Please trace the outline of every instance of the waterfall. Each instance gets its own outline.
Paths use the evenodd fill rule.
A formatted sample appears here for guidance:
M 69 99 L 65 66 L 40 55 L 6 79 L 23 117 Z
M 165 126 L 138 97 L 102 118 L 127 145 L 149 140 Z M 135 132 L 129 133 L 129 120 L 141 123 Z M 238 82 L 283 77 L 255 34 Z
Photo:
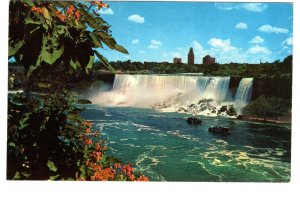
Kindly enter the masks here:
M 198 86 L 199 90 L 201 93 L 202 97 L 211 98 L 215 99 L 217 101 L 221 101 L 225 100 L 227 93 L 229 87 L 230 77 L 199 77 L 198 80 Z
M 166 103 L 166 102 L 174 104 L 192 102 L 198 102 L 202 98 L 211 98 L 217 101 L 221 101 L 225 100 L 229 85 L 230 77 L 210 77 L 198 76 L 176 75 L 138 75 L 116 74 L 112 92 L 115 93 L 115 98 L 112 98 L 113 101 L 118 100 L 113 104 L 131 106 L 140 106 L 147 107 L 157 103 Z
M 240 105 L 242 107 L 246 105 L 250 102 L 252 94 L 253 78 L 244 78 L 240 81 L 235 98 L 235 101 L 236 105 Z
M 206 115 L 209 114 L 217 114 L 219 109 L 224 105 L 233 104 L 231 100 L 226 100 L 229 89 L 230 77 L 197 76 L 181 75 L 140 75 L 116 74 L 112 90 L 107 92 L 100 91 L 91 98 L 91 102 L 109 106 L 127 106 L 147 108 L 162 109 L 172 111 L 183 111 L 189 113 L 194 113 Z M 251 78 L 245 78 L 240 81 L 234 102 L 236 109 L 239 110 L 247 104 L 251 99 L 253 79 Z

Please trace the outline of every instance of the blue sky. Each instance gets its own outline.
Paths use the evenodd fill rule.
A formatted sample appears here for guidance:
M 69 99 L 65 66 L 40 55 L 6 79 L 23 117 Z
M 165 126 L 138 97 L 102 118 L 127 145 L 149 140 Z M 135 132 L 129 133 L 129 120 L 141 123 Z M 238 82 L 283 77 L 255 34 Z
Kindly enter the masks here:
M 173 57 L 181 57 L 184 63 L 186 61 L 189 47 L 194 47 L 195 59 L 195 63 L 202 63 L 203 56 L 208 55 L 214 56 L 219 63 L 238 62 L 254 63 L 270 61 L 281 60 L 288 55 L 292 54 L 293 38 L 293 5 L 290 3 L 212 3 L 190 2 L 109 2 L 110 8 L 101 10 L 100 14 L 111 26 L 112 33 L 118 43 L 122 45 L 128 50 L 130 54 L 126 55 L 107 49 L 99 51 L 111 61 L 121 60 L 142 61 L 165 61 L 172 62 Z

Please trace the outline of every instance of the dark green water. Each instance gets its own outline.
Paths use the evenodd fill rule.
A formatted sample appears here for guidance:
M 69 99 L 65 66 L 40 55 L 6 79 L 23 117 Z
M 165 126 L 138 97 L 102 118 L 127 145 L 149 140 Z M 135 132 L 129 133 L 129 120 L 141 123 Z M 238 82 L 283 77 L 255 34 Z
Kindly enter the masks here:
M 104 138 L 108 139 L 108 145 L 110 154 L 120 158 L 125 162 L 129 162 L 135 165 L 136 170 L 140 171 L 149 177 L 151 181 L 196 181 L 217 182 L 221 181 L 226 182 L 286 182 L 290 180 L 291 130 L 289 125 L 280 125 L 256 123 L 235 120 L 227 118 L 203 117 L 203 124 L 199 126 L 191 126 L 186 123 L 187 114 L 168 113 L 162 113 L 149 109 L 117 107 L 104 107 L 97 105 L 89 105 L 86 110 L 82 113 L 83 117 L 94 122 L 93 128 L 99 130 Z M 207 132 L 209 126 L 222 125 L 232 128 L 233 133 L 229 136 L 221 136 Z

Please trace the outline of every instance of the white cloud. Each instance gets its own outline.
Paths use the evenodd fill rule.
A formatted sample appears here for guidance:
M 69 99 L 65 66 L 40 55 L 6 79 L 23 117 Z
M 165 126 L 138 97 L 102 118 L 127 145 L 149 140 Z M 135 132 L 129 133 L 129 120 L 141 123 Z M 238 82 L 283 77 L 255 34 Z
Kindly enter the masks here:
M 161 41 L 157 40 L 151 40 L 151 44 L 154 45 L 160 45 L 158 46 L 162 45 Z
M 134 39 L 134 41 L 133 39 L 131 43 L 134 44 L 138 44 L 139 42 L 139 40 L 138 39 Z
M 225 51 L 233 50 L 237 50 L 237 48 L 233 47 L 230 42 L 230 39 L 224 40 L 216 38 L 211 38 L 208 42 L 208 44 L 212 47 L 217 49 L 221 49 Z
M 182 50 L 182 48 L 180 47 L 176 47 L 177 50 Z
M 112 9 L 110 8 L 106 8 L 108 9 L 102 9 L 98 12 L 101 14 L 108 15 L 113 15 L 114 13 Z
M 290 37 L 286 39 L 286 40 L 282 42 L 282 45 L 291 46 L 293 45 L 293 38 L 291 35 Z
M 157 45 L 152 45 L 152 44 L 148 46 L 148 48 L 153 49 L 158 49 L 160 47 Z
M 253 55 L 258 54 L 262 54 L 269 55 L 273 52 L 268 49 L 268 48 L 257 45 L 254 46 L 250 47 L 247 52 L 247 54 Z
M 161 41 L 157 40 L 151 40 L 151 43 L 148 47 L 148 48 L 153 49 L 158 49 L 160 45 L 161 46 L 162 45 Z
M 243 8 L 250 11 L 256 12 L 260 12 L 264 11 L 267 7 L 267 4 L 263 3 L 247 3 L 243 5 Z
M 273 56 L 273 52 L 266 48 L 258 45 L 253 46 L 248 49 L 242 50 L 244 49 L 232 45 L 231 40 L 227 39 L 212 38 L 207 41 L 209 47 L 207 48 L 203 47 L 198 41 L 194 40 L 191 44 L 194 50 L 195 58 L 195 63 L 202 63 L 202 59 L 205 55 L 209 55 L 215 57 L 217 62 L 222 63 L 228 63 L 232 62 L 241 63 L 259 63 L 259 61 L 270 61 L 268 62 L 274 61 Z M 182 56 L 182 62 L 186 62 L 187 53 Z M 188 51 L 188 48 L 183 50 Z
M 288 29 L 277 27 L 273 27 L 270 25 L 262 25 L 258 30 L 262 32 L 269 33 L 288 33 L 289 31 Z
M 236 23 L 235 28 L 240 29 L 247 29 L 248 27 L 246 23 L 241 23 L 243 22 L 237 24 Z
M 217 7 L 219 9 L 226 10 L 231 11 L 229 10 L 234 10 L 243 9 L 248 11 L 257 12 L 261 12 L 268 8 L 267 4 L 263 3 L 215 3 L 215 7 Z
M 129 21 L 137 23 L 141 23 L 140 24 L 145 22 L 144 17 L 141 16 L 137 14 L 134 14 L 128 17 L 128 19 Z
M 264 39 L 263 38 L 259 36 L 256 36 L 250 40 L 249 43 L 254 44 L 260 44 L 264 42 Z
M 146 54 L 146 51 L 140 50 L 142 51 L 139 51 L 140 54 Z

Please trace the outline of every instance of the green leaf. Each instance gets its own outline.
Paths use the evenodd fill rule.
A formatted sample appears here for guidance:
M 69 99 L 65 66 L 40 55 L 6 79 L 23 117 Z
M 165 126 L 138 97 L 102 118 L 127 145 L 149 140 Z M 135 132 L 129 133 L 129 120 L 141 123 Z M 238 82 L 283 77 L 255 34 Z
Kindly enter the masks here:
M 99 34 L 98 35 L 103 39 L 108 39 L 113 38 L 105 32 L 101 31 L 97 33 Z
M 67 27 L 63 25 L 57 25 L 55 26 L 56 30 L 56 33 L 59 34 L 65 34 L 67 30 Z
M 81 164 L 80 171 L 81 172 L 80 177 L 81 177 L 85 179 L 86 177 L 86 169 L 87 167 L 83 164 L 82 166 Z
M 77 66 L 77 62 L 76 64 L 77 61 L 74 61 L 71 57 L 70 62 L 70 64 L 73 69 L 76 70 Z
M 90 56 L 89 62 L 86 67 L 86 69 L 88 69 L 92 68 L 94 61 L 95 57 L 94 56 Z
M 30 17 L 29 13 L 28 16 L 24 18 L 24 23 L 27 24 L 34 24 L 39 25 L 43 23 L 43 21 L 39 20 L 34 20 Z
M 56 172 L 57 171 L 57 167 L 55 165 L 53 161 L 49 160 L 48 159 L 47 165 L 50 171 Z
M 14 176 L 13 179 L 13 180 L 17 180 L 21 178 L 20 172 L 17 171 Z
M 25 177 L 28 178 L 31 176 L 31 173 L 23 172 L 20 173 Z
M 7 145 L 11 147 L 16 147 L 15 143 L 13 142 L 11 142 Z
M 56 2 L 55 3 L 56 6 L 64 8 L 65 7 L 69 5 L 69 2 L 67 1 L 55 1 L 52 3 Z
M 37 85 L 39 88 L 44 88 L 49 89 L 51 86 L 51 84 L 39 82 Z
M 115 47 L 115 51 L 116 50 L 125 54 L 130 54 L 128 52 L 125 48 L 120 45 L 117 45 L 116 43 Z
M 49 38 L 45 36 L 43 38 L 43 43 L 40 55 L 39 56 L 37 64 L 39 64 L 39 62 L 43 62 L 47 63 L 51 65 L 55 63 L 62 55 L 64 51 L 64 45 L 60 46 L 59 47 L 59 42 L 57 38 L 51 37 L 53 38 Z
M 106 68 L 110 70 L 111 72 L 115 72 L 115 70 L 109 63 L 107 59 L 98 52 L 99 51 L 94 50 L 94 51 L 96 55 Z
M 32 7 L 35 6 L 33 1 L 31 0 L 24 0 L 23 2 Z
M 19 127 L 20 130 L 30 125 L 25 123 L 27 122 L 26 121 L 30 118 L 29 117 L 26 117 L 22 118 L 19 122 L 20 126 Z
M 12 56 L 14 56 L 25 43 L 24 40 L 21 40 L 17 42 L 18 43 L 12 44 L 10 42 L 9 47 L 9 57 Z
M 82 99 L 77 100 L 77 103 L 80 104 L 92 104 L 92 102 L 88 100 Z
M 30 66 L 27 72 L 27 76 L 28 78 L 31 74 L 38 66 L 30 65 Z
M 49 180 L 54 180 L 61 175 L 58 174 L 57 175 L 51 176 L 50 175 Z
M 116 46 L 117 44 L 114 38 L 106 38 L 101 41 L 103 42 L 111 49 L 116 49 Z
M 98 39 L 97 34 L 96 36 L 94 32 L 92 32 L 89 34 L 92 40 L 96 47 L 100 47 L 103 48 L 103 46 L 99 40 L 99 37 Z
M 46 23 L 49 25 L 51 25 L 52 19 L 51 15 L 49 13 L 48 9 L 44 7 L 42 7 L 43 13 L 44 18 L 46 19 Z

